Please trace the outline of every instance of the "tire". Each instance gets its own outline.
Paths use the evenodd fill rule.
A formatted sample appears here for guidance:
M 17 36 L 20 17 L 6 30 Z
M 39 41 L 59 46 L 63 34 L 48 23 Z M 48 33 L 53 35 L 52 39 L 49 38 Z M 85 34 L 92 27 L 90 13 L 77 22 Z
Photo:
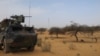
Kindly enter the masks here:
M 3 50 L 2 47 L 1 43 L 0 46 L 0 50 Z
M 9 53 L 9 47 L 6 41 L 6 39 L 4 39 L 4 44 L 3 42 L 4 50 L 3 48 L 4 53 Z
M 26 50 L 30 51 L 34 51 L 34 47 L 32 46 L 26 48 L 28 49 Z

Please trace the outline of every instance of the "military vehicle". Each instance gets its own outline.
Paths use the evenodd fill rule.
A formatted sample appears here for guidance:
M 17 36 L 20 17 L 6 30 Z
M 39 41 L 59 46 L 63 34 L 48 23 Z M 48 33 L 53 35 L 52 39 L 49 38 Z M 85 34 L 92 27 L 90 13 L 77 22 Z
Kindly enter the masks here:
M 18 16 L 17 15 L 11 16 L 11 19 L 6 19 L 5 23 L 7 24 L 5 24 L 6 26 L 2 28 L 2 26 L 5 26 L 1 24 L 2 25 L 0 25 L 2 29 L 1 28 L 0 37 L 0 49 L 3 49 L 5 53 L 7 53 L 15 49 L 18 49 L 25 48 L 31 51 L 33 51 L 35 46 L 37 42 L 37 35 L 34 30 L 34 27 L 23 26 L 21 23 L 24 23 L 25 17 L 26 16 L 20 15 Z

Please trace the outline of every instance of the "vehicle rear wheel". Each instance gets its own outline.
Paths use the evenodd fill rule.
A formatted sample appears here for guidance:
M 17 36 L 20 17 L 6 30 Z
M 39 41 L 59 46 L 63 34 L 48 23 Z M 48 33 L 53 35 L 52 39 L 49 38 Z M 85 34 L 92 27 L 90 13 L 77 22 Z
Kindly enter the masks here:
M 4 45 L 3 43 L 4 49 L 3 48 L 4 52 L 4 53 L 8 53 L 9 51 L 9 47 L 5 39 L 4 40 Z
M 32 46 L 28 47 L 27 46 L 27 50 L 32 51 L 34 51 L 34 47 Z
M 0 50 L 2 50 L 2 45 L 0 43 Z

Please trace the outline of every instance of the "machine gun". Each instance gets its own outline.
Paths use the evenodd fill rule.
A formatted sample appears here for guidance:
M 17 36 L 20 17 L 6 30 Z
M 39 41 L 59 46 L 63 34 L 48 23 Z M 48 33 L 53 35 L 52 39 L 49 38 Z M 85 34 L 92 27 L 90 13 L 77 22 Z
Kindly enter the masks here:
M 22 23 L 20 22 L 24 23 L 25 19 L 25 16 L 21 15 L 20 16 L 16 15 L 10 17 L 17 23 Z

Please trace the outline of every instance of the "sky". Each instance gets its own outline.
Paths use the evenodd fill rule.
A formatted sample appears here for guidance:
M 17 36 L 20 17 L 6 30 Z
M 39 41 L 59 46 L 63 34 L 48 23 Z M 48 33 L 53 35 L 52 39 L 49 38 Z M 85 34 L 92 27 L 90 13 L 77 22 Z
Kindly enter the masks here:
M 10 18 L 11 15 L 21 15 L 23 14 L 25 16 L 29 16 L 29 6 L 30 8 L 30 14 L 32 17 L 30 19 L 30 24 L 31 26 L 34 25 L 34 27 L 39 28 L 43 28 L 58 27 L 63 27 L 67 25 L 69 25 L 73 22 L 72 21 L 79 24 L 92 25 L 90 26 L 95 25 L 100 25 L 100 0 L 0 0 L 0 21 L 1 21 L 5 18 Z M 27 25 L 29 25 L 29 18 L 24 19 L 26 20 L 25 23 Z

